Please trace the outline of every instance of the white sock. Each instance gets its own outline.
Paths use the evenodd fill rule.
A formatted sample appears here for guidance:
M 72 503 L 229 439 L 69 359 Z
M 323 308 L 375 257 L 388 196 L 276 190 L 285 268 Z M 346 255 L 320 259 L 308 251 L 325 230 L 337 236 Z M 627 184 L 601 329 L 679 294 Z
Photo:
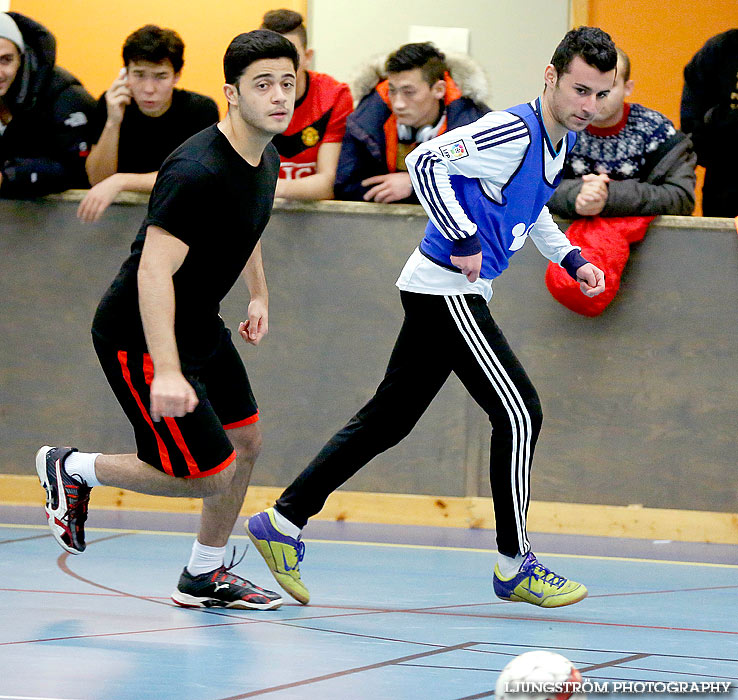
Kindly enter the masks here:
M 191 575 L 196 576 L 213 571 L 223 566 L 226 547 L 214 547 L 203 545 L 196 539 L 193 544 L 192 549 L 191 556 L 186 568 Z
M 297 539 L 301 533 L 301 529 L 290 521 L 275 508 L 271 508 L 278 531 L 279 530 L 284 534 Z
M 95 469 L 95 460 L 102 453 L 94 453 L 72 452 L 66 459 L 64 463 L 64 469 L 69 475 L 77 478 L 89 487 L 101 486 L 101 482 L 97 479 Z
M 522 554 L 518 553 L 514 558 L 498 553 L 497 567 L 503 580 L 511 578 L 517 574 L 523 562 L 524 557 Z

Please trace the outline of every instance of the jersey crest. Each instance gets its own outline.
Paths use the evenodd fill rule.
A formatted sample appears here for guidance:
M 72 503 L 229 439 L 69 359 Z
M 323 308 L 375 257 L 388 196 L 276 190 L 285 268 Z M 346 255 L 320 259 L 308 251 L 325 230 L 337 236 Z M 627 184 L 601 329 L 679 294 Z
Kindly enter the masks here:
M 323 137 L 325 133 L 332 114 L 332 109 L 330 109 L 318 119 L 311 124 L 301 130 L 289 135 L 281 134 L 275 135 L 272 140 L 280 155 L 284 158 L 293 158 L 304 151 L 316 145 Z
M 320 135 L 318 131 L 313 126 L 309 126 L 302 130 L 301 135 L 302 140 L 303 144 L 309 148 L 316 145 L 320 140 Z

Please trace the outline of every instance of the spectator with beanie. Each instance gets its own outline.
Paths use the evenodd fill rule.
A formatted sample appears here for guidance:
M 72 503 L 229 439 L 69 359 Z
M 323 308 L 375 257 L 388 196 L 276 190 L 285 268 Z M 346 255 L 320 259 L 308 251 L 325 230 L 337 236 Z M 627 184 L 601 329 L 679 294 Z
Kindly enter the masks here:
M 300 62 L 297 70 L 296 98 L 294 115 L 285 133 L 276 135 L 272 141 L 280 154 L 281 164 L 276 196 L 290 199 L 309 200 L 332 199 L 337 165 L 347 117 L 354 107 L 348 85 L 339 82 L 329 75 L 308 70 L 313 56 L 313 49 L 307 48 L 307 34 L 301 14 L 291 10 L 280 9 L 267 12 L 263 18 L 262 29 L 269 29 L 282 35 L 294 44 L 298 52 Z
M 56 42 L 54 36 L 42 25 L 18 12 L 0 13 L 0 196 L 11 198 L 31 198 L 71 188 L 87 186 L 84 164 L 89 149 L 90 129 L 89 118 L 94 109 L 94 100 L 75 77 L 56 64 Z
M 79 206 L 78 217 L 87 222 L 97 221 L 121 190 L 151 193 L 160 166 L 168 155 L 191 136 L 218 121 L 218 108 L 211 98 L 175 87 L 180 78 L 184 60 L 184 43 L 175 31 L 148 24 L 131 34 L 125 41 L 122 52 L 124 67 L 98 102 L 93 122 L 93 145 L 86 167 L 92 188 Z
M 486 99 L 487 86 L 483 71 L 466 55 L 447 59 L 432 43 L 406 43 L 380 64 L 372 63 L 363 70 L 353 87 L 352 93 L 360 101 L 354 113 L 348 118 L 338 166 L 335 189 L 337 199 L 353 200 L 417 203 L 404 159 L 417 145 L 451 129 L 471 123 L 490 110 L 481 100 Z

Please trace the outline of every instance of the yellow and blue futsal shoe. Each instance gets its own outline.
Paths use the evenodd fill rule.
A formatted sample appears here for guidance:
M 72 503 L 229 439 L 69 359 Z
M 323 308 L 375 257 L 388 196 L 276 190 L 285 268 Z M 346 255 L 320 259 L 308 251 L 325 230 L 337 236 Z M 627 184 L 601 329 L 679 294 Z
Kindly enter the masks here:
M 300 537 L 296 539 L 283 533 L 276 527 L 273 508 L 268 509 L 250 517 L 245 526 L 248 536 L 264 559 L 275 579 L 286 592 L 302 604 L 307 604 L 311 598 L 309 592 L 301 580 L 299 565 L 304 556 L 305 546 Z
M 539 563 L 532 552 L 528 552 L 517 574 L 508 579 L 503 579 L 500 574 L 499 568 L 495 566 L 493 585 L 496 596 L 501 599 L 514 602 L 525 602 L 538 606 L 546 608 L 558 607 L 577 603 L 586 597 L 588 592 L 585 586 L 555 573 Z

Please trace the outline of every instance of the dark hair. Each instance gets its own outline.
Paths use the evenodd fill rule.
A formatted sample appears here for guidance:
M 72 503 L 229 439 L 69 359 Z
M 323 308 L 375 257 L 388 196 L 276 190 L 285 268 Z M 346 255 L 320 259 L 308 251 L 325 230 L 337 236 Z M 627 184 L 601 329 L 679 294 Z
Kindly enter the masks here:
M 302 15 L 295 11 L 287 9 L 279 9 L 269 11 L 264 14 L 262 22 L 261 29 L 267 29 L 283 35 L 295 32 L 300 38 L 304 47 L 307 47 L 307 33 Z
M 587 64 L 596 68 L 603 73 L 613 70 L 617 64 L 617 54 L 615 46 L 609 34 L 598 28 L 582 26 L 568 32 L 556 48 L 551 61 L 559 76 L 569 71 L 570 65 L 573 59 L 578 56 L 584 60 Z
M 184 43 L 179 35 L 174 30 L 161 28 L 155 25 L 148 24 L 135 31 L 127 37 L 123 46 L 122 54 L 124 63 L 127 67 L 131 61 L 145 61 L 153 63 L 160 63 L 165 60 L 169 60 L 175 73 L 180 73 L 184 63 Z
M 279 34 L 270 30 L 258 29 L 237 36 L 232 40 L 227 49 L 223 59 L 225 79 L 226 83 L 236 85 L 238 81 L 250 64 L 258 60 L 274 58 L 287 58 L 291 60 L 296 71 L 299 63 L 298 54 L 294 44 Z
M 630 78 L 631 69 L 630 60 L 628 56 L 621 48 L 617 47 L 616 49 L 620 62 L 622 65 L 622 71 L 623 83 L 627 82 Z
M 431 87 L 439 80 L 443 80 L 448 68 L 445 62 L 445 55 L 441 52 L 431 42 L 405 44 L 388 56 L 384 69 L 389 73 L 395 73 L 420 68 L 424 79 Z

